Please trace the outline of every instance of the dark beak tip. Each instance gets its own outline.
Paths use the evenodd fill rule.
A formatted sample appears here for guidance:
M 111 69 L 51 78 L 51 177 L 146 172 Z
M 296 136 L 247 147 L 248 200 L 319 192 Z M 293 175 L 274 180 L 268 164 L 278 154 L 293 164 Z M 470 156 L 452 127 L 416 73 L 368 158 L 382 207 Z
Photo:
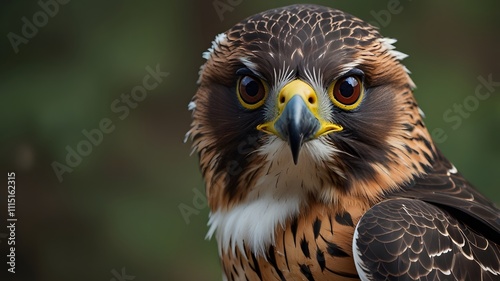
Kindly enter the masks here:
M 319 122 L 312 114 L 307 107 L 304 101 L 300 97 L 296 96 L 291 99 L 286 106 L 282 115 L 275 124 L 277 131 L 281 134 L 282 138 L 287 140 L 290 147 L 293 159 L 295 165 L 297 165 L 300 151 L 304 142 L 310 140 L 319 127 Z
M 302 145 L 302 140 L 298 141 L 299 142 L 294 142 L 290 140 L 289 146 L 290 146 L 294 163 L 296 166 L 298 162 L 298 159 Z

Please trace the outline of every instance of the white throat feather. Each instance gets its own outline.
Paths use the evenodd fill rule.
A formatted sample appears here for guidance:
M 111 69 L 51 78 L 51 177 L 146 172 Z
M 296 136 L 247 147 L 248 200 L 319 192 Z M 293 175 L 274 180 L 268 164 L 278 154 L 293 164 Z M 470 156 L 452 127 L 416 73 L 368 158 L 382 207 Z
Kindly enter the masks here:
M 266 157 L 265 163 L 258 166 L 260 172 L 255 175 L 259 177 L 254 186 L 249 186 L 246 199 L 229 210 L 217 210 L 210 213 L 209 230 L 206 236 L 208 240 L 215 234 L 219 247 L 219 253 L 231 251 L 235 253 L 236 247 L 245 256 L 244 245 L 250 249 L 254 254 L 264 256 L 268 248 L 275 243 L 275 233 L 278 227 L 285 227 L 287 220 L 297 215 L 301 207 L 305 205 L 309 195 L 313 190 L 318 191 L 321 187 L 321 181 L 318 172 L 317 165 L 334 154 L 338 151 L 322 138 L 308 142 L 302 148 L 298 164 L 294 165 L 288 144 L 280 139 L 272 136 L 268 142 L 261 147 L 257 153 Z

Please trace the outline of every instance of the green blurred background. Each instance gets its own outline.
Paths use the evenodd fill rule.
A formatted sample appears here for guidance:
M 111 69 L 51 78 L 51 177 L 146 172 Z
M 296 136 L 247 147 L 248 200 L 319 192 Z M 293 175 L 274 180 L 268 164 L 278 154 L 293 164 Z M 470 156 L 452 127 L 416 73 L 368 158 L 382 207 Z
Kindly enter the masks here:
M 204 241 L 208 211 L 193 200 L 197 191 L 204 190 L 195 155 L 190 157 L 190 144 L 182 144 L 191 120 L 186 106 L 195 92 L 199 66 L 204 62 L 200 54 L 210 46 L 215 35 L 226 30 L 243 18 L 263 10 L 299 2 L 293 1 L 250 1 L 246 0 L 196 1 L 72 1 L 59 7 L 59 11 L 25 44 L 20 44 L 17 55 L 8 40 L 9 31 L 22 36 L 23 16 L 33 23 L 33 16 L 42 9 L 36 1 L 4 1 L 0 4 L 1 26 L 0 121 L 1 131 L 0 164 L 3 180 L 1 195 L 1 226 L 6 220 L 7 171 L 15 171 L 17 183 L 16 274 L 13 280 L 112 280 L 124 268 L 127 275 L 135 280 L 221 280 L 215 241 Z M 478 76 L 500 81 L 499 1 L 420 1 L 309 1 L 341 9 L 380 26 L 384 36 L 398 38 L 397 49 L 411 56 L 404 61 L 417 85 L 416 97 L 427 116 L 426 123 L 430 130 L 441 128 L 448 138 L 438 145 L 468 179 L 495 202 L 499 202 L 500 160 L 500 86 L 467 117 L 460 117 L 462 124 L 455 129 L 442 116 L 455 105 L 469 101 L 479 83 Z M 115 127 L 72 172 L 63 174 L 63 181 L 59 182 L 51 166 L 54 161 L 65 163 L 67 145 L 74 149 L 85 138 L 81 131 L 96 129 L 103 118 L 109 118 Z M 159 64 L 162 71 L 171 73 L 123 120 L 110 107 L 113 102 L 142 82 L 147 66 L 154 68 Z M 0 230 L 1 269 L 0 279 L 5 281 L 7 245 L 5 237 L 6 230 L 3 226 Z M 178 206 L 194 207 L 199 214 L 183 218 Z M 213 4 L 221 3 L 233 6 L 219 15 Z

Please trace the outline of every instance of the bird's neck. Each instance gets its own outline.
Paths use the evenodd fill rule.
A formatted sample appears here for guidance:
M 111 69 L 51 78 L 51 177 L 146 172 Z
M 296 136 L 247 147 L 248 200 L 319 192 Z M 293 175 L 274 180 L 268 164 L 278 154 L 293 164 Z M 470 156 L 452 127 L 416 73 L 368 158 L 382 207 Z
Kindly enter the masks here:
M 298 164 L 294 164 L 287 146 L 269 143 L 268 146 L 264 145 L 260 155 L 272 155 L 272 157 L 262 159 L 261 163 L 255 171 L 247 171 L 254 176 L 247 187 L 245 197 L 229 207 L 212 208 L 209 223 L 210 227 L 207 237 L 216 236 L 221 253 L 238 249 L 243 253 L 245 247 L 256 253 L 263 255 L 270 245 L 274 245 L 276 241 L 276 232 L 287 228 L 290 220 L 307 215 L 312 206 L 328 209 L 330 214 L 342 213 L 349 209 L 366 209 L 373 202 L 360 196 L 355 196 L 334 191 L 339 190 L 329 178 L 328 171 L 321 168 L 319 158 L 324 157 L 326 160 L 333 151 L 321 151 L 332 148 L 326 145 L 323 147 L 321 143 L 314 143 L 305 148 Z M 220 192 L 224 190 L 210 186 L 210 190 Z M 266 149 L 274 151 L 274 153 L 267 153 Z M 223 196 L 221 192 L 218 196 Z

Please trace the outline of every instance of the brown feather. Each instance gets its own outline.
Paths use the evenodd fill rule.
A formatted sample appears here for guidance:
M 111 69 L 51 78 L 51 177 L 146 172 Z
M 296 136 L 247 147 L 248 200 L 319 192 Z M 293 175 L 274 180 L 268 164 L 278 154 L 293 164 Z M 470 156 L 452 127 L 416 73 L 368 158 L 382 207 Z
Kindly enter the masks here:
M 198 153 L 211 213 L 211 229 L 209 233 L 218 232 L 224 223 L 229 224 L 218 238 L 223 270 L 228 280 L 359 280 L 354 263 L 352 249 L 354 229 L 365 213 L 372 215 L 373 206 L 390 198 L 410 198 L 434 204 L 455 220 L 462 220 L 453 231 L 468 230 L 492 233 L 482 234 L 481 239 L 491 243 L 490 252 L 499 249 L 497 238 L 500 229 L 499 210 L 457 174 L 450 175 L 453 167 L 437 150 L 425 125 L 412 91 L 415 86 L 401 62 L 403 55 L 393 50 L 392 41 L 383 38 L 375 28 L 357 18 L 338 10 L 312 5 L 295 5 L 263 12 L 245 19 L 220 36 L 206 55 L 207 61 L 200 71 L 199 88 L 193 100 L 193 122 L 189 134 L 193 141 L 193 149 Z M 304 144 L 298 164 L 294 164 L 286 143 L 274 135 L 264 134 L 256 129 L 257 125 L 273 120 L 277 111 L 275 102 L 279 91 L 291 79 L 300 79 L 313 86 L 322 104 L 327 104 L 323 118 L 341 125 L 344 130 L 319 137 Z M 356 110 L 348 111 L 332 106 L 325 89 L 353 68 L 363 73 L 365 94 Z M 238 70 L 243 68 L 252 72 L 269 86 L 268 96 L 263 106 L 252 110 L 243 107 L 237 97 Z M 265 234 L 264 219 L 275 219 L 275 225 Z M 277 215 L 278 202 L 291 210 L 289 214 Z M 258 226 L 260 232 L 249 238 L 243 230 L 252 230 Z M 213 215 L 237 214 L 229 222 Z M 241 210 L 250 206 L 264 218 Z M 476 264 L 489 264 L 483 253 Z M 295 211 L 292 198 L 300 200 Z M 367 244 L 364 254 L 374 250 Z M 374 218 L 376 222 L 385 223 L 384 218 Z M 414 206 L 425 206 L 417 202 Z
M 310 280 L 347 280 L 353 281 L 359 279 L 353 262 L 351 245 L 354 228 L 360 217 L 369 206 L 365 202 L 350 198 L 347 209 L 340 211 L 337 207 L 332 205 L 316 204 L 309 206 L 297 217 L 289 220 L 285 226 L 276 230 L 276 244 L 268 249 L 265 257 L 256 257 L 248 248 L 243 255 L 237 249 L 234 255 L 231 251 L 222 253 L 223 269 L 229 280 L 306 280 L 310 272 Z M 348 214 L 349 220 L 343 220 L 339 218 L 339 214 Z M 315 233 L 314 227 L 320 225 Z

